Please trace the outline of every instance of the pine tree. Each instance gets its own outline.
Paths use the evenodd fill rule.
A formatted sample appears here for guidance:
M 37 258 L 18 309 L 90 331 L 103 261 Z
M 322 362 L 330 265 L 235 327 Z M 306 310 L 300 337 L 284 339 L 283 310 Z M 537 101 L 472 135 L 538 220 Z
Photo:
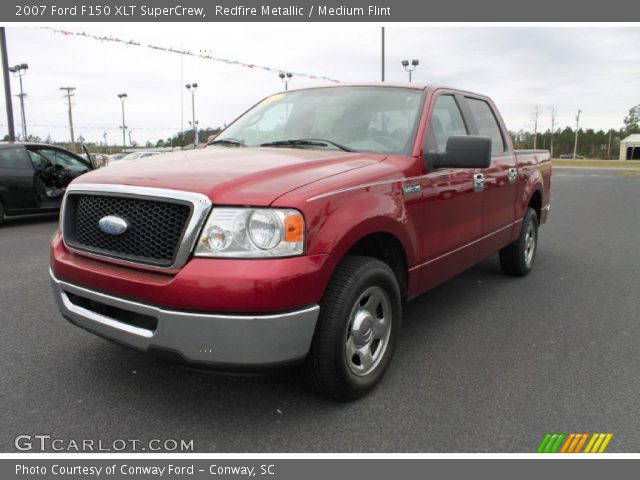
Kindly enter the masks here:
M 628 115 L 624 120 L 624 127 L 626 134 L 640 133 L 640 104 L 635 106 L 630 109 Z

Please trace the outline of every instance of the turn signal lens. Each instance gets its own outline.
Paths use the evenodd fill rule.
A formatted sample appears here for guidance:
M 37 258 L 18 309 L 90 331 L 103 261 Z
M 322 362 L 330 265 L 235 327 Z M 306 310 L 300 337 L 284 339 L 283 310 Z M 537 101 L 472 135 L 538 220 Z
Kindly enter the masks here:
M 284 218 L 285 231 L 284 241 L 288 242 L 302 242 L 304 235 L 304 221 L 302 215 L 298 213 L 294 214 L 288 215 Z

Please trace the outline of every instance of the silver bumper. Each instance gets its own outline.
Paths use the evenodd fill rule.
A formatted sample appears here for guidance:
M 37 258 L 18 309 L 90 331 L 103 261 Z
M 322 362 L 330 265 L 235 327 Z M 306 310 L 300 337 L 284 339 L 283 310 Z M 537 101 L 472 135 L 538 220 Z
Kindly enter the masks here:
M 319 312 L 317 305 L 288 313 L 260 315 L 231 315 L 185 312 L 168 310 L 119 298 L 67 283 L 56 278 L 50 270 L 52 286 L 58 306 L 63 316 L 72 323 L 98 335 L 141 351 L 160 350 L 176 353 L 189 363 L 237 366 L 257 366 L 274 365 L 302 358 L 308 353 Z M 79 305 L 71 300 L 69 294 L 124 311 L 153 318 L 157 321 L 155 328 L 141 328 Z

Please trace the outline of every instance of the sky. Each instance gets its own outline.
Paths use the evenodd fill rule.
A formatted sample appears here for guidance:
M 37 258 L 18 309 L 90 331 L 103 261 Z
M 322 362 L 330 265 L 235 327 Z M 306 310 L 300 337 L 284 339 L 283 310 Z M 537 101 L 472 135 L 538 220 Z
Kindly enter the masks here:
M 169 138 L 192 118 L 191 97 L 184 84 L 196 82 L 199 86 L 195 94 L 195 115 L 200 127 L 222 127 L 259 100 L 284 88 L 276 70 L 292 71 L 333 78 L 347 82 L 375 82 L 381 80 L 380 24 L 236 24 L 226 23 L 172 24 L 162 23 L 114 24 L 53 24 L 49 27 L 155 45 L 208 53 L 216 57 L 271 67 L 273 72 L 159 51 L 143 46 L 130 46 L 57 33 L 36 27 L 6 27 L 9 64 L 28 63 L 29 69 L 23 79 L 28 133 L 58 141 L 69 141 L 67 102 L 59 88 L 69 86 L 76 87 L 73 108 L 76 137 L 82 135 L 87 142 L 102 141 L 106 131 L 108 144 L 121 144 L 121 103 L 116 95 L 126 91 L 125 112 L 132 139 L 139 144 Z M 629 108 L 640 103 L 640 27 L 488 27 L 408 26 L 395 24 L 386 27 L 386 81 L 407 82 L 408 76 L 401 64 L 402 59 L 418 59 L 420 63 L 413 75 L 413 82 L 457 87 L 492 96 L 510 130 L 533 130 L 533 109 L 540 105 L 539 132 L 550 127 L 550 106 L 556 106 L 558 127 L 575 126 L 576 112 L 581 109 L 581 127 L 599 129 L 620 128 Z M 295 77 L 290 81 L 290 89 L 330 84 L 326 81 Z M 6 106 L 1 102 L 0 134 L 7 134 Z M 13 99 L 16 133 L 21 129 L 19 100 Z M 11 78 L 13 95 L 19 92 L 18 78 Z

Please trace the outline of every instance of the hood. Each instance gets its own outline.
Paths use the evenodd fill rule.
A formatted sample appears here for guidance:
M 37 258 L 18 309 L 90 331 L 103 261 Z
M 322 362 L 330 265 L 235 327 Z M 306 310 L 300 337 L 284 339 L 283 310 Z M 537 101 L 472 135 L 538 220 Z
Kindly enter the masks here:
M 204 149 L 188 150 L 128 161 L 121 161 L 82 176 L 74 183 L 104 183 L 173 189 L 206 194 L 215 204 L 267 206 L 287 192 L 331 176 L 384 161 L 385 155 L 366 153 L 357 153 L 318 149 L 261 147 L 257 148 L 210 147 Z

